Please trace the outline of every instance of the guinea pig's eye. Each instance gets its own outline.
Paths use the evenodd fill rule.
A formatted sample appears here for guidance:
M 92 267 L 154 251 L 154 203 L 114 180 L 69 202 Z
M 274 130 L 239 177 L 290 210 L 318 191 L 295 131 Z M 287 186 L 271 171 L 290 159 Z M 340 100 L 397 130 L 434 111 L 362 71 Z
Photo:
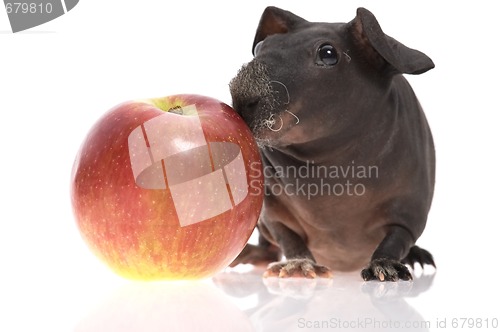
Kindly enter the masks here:
M 253 55 L 256 56 L 257 56 L 261 48 L 263 41 L 263 40 L 259 42 L 255 45 L 253 52 Z
M 329 44 L 322 44 L 318 49 L 317 51 L 316 62 L 317 65 L 326 66 L 332 66 L 338 63 L 338 57 L 336 49 L 331 45 Z

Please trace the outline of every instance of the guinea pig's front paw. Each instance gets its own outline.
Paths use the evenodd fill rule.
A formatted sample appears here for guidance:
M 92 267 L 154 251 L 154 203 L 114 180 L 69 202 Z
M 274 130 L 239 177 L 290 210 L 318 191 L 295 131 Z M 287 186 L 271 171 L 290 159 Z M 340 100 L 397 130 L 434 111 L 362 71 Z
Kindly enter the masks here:
M 318 277 L 325 278 L 332 278 L 333 274 L 329 268 L 317 264 L 311 260 L 306 258 L 302 258 L 298 259 L 293 259 L 287 260 L 283 262 L 276 262 L 269 265 L 265 273 L 264 272 L 264 277 L 271 277 L 288 278 L 292 277 L 301 278 L 314 278 Z
M 413 279 L 411 274 L 407 267 L 399 261 L 391 259 L 382 258 L 371 261 L 367 268 L 363 269 L 361 273 L 362 278 L 366 281 L 372 280 L 387 281 L 392 281 L 403 280 L 407 281 Z

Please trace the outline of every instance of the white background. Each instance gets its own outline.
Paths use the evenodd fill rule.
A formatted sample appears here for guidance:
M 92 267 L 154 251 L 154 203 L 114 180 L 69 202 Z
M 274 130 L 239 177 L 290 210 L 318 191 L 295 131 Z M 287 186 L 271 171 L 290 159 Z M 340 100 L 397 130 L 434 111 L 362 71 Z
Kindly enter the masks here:
M 500 274 L 498 261 L 499 185 L 499 78 L 497 5 L 492 1 L 306 1 L 157 1 L 82 0 L 73 10 L 56 20 L 22 33 L 12 35 L 5 10 L 0 12 L 0 331 L 69 331 L 106 323 L 114 327 L 130 311 L 112 308 L 133 298 L 137 288 L 154 286 L 131 283 L 116 276 L 93 256 L 81 239 L 74 222 L 69 199 L 70 172 L 75 155 L 90 126 L 108 109 L 124 100 L 184 93 L 204 94 L 231 103 L 227 84 L 241 65 L 251 59 L 251 46 L 258 21 L 265 6 L 272 4 L 289 10 L 311 21 L 347 22 L 353 19 L 357 6 L 364 6 L 375 14 L 385 32 L 407 45 L 425 52 L 434 60 L 437 67 L 424 75 L 408 77 L 425 110 L 435 137 L 438 167 L 435 198 L 426 230 L 418 243 L 434 254 L 438 267 L 431 289 L 406 300 L 424 319 L 435 321 L 445 317 L 449 328 L 454 317 L 499 318 L 497 281 Z M 254 317 L 239 310 L 257 303 L 254 296 L 241 300 L 231 298 L 229 313 L 250 321 L 249 330 L 267 330 Z M 196 286 L 212 292 L 200 286 L 162 284 L 154 287 L 183 289 L 182 293 L 165 292 L 180 302 L 193 297 L 192 308 L 198 303 Z M 164 317 L 187 319 L 164 312 L 149 321 L 148 330 L 161 330 L 153 326 Z M 219 317 L 207 317 L 202 306 L 189 318 L 213 321 Z M 171 322 L 168 327 L 188 329 L 181 321 Z M 205 330 L 230 328 L 204 323 Z M 330 298 L 321 305 L 335 304 L 336 298 Z M 150 298 L 141 295 L 146 307 Z M 228 305 L 225 296 L 216 300 Z M 137 321 L 126 326 L 134 330 Z M 163 294 L 153 288 L 151 294 Z

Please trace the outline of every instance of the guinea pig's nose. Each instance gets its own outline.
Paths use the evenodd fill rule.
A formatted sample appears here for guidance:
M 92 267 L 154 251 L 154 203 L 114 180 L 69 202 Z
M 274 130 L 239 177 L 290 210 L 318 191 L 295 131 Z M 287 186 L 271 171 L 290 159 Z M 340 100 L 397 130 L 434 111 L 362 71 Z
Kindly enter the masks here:
M 251 118 L 255 113 L 259 106 L 260 101 L 260 97 L 251 97 L 247 98 L 243 98 L 241 99 L 235 98 L 233 100 L 233 107 L 238 114 L 244 119 L 247 120 Z
M 260 98 L 256 97 L 251 99 L 250 99 L 245 103 L 243 104 L 242 108 L 242 112 L 247 113 L 254 113 L 257 108 L 259 104 Z

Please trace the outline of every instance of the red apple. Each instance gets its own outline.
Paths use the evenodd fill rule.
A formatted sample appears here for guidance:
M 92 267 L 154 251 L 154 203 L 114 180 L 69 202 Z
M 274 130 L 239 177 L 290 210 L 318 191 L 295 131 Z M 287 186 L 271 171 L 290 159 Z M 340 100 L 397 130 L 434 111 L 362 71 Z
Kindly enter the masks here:
M 247 125 L 231 107 L 215 99 L 197 95 L 177 95 L 169 97 L 123 103 L 110 110 L 91 129 L 76 157 L 71 180 L 71 193 L 73 209 L 80 232 L 92 251 L 120 275 L 135 279 L 193 279 L 211 276 L 227 266 L 240 253 L 254 229 L 262 206 L 263 194 L 262 166 L 257 146 Z

